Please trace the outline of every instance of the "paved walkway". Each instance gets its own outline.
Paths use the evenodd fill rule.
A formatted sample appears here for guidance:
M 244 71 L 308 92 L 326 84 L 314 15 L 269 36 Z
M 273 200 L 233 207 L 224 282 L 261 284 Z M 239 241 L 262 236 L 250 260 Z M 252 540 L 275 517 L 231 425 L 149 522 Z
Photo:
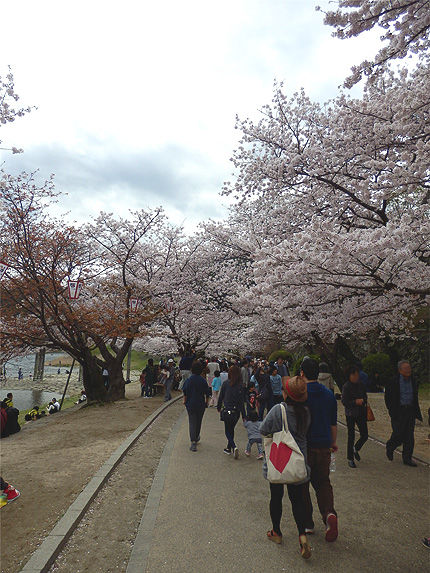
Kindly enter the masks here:
M 198 453 L 189 452 L 188 419 L 183 415 L 173 431 L 162 458 L 130 561 L 128 573 L 182 572 L 203 573 L 264 573 L 268 571 L 365 572 L 385 571 L 390 572 L 428 571 L 430 551 L 421 545 L 421 538 L 430 534 L 428 467 L 411 468 L 402 465 L 400 455 L 396 454 L 393 462 L 388 462 L 382 445 L 369 441 L 364 447 L 358 469 L 349 469 L 343 454 L 346 449 L 346 430 L 339 426 L 337 469 L 333 477 L 335 505 L 339 515 L 339 537 L 336 543 L 325 543 L 323 524 L 314 508 L 316 532 L 310 539 L 314 554 L 309 561 L 304 561 L 299 554 L 297 533 L 287 495 L 285 495 L 283 523 L 284 543 L 280 547 L 265 539 L 265 533 L 271 526 L 268 508 L 269 492 L 268 483 L 262 478 L 261 462 L 256 459 L 256 449 L 248 459 L 243 454 L 247 434 L 239 421 L 237 428 L 237 442 L 241 452 L 240 460 L 235 460 L 221 452 L 225 446 L 223 426 L 215 409 L 208 409 L 204 418 Z

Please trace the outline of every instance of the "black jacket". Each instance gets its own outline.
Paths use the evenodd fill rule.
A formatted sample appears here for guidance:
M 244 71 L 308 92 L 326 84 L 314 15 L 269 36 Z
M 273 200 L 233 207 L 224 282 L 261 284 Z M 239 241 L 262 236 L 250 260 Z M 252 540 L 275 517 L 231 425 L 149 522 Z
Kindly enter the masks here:
M 390 417 L 398 417 L 400 410 L 400 374 L 397 374 L 391 382 L 386 384 L 385 389 L 385 402 L 390 415 Z M 418 383 L 411 377 L 413 393 L 413 405 L 415 414 L 415 418 L 422 421 L 422 416 L 419 405 L 418 398 Z
M 235 410 L 243 416 L 241 417 L 245 417 L 244 398 L 243 389 L 242 385 L 230 386 L 228 379 L 223 384 L 220 391 L 217 407 L 218 411 L 220 411 L 223 404 L 226 410 Z
M 366 406 L 367 404 L 367 395 L 365 385 L 359 381 L 355 383 L 348 381 L 342 386 L 342 403 L 345 407 L 345 415 L 357 418 L 365 417 L 367 412 Z M 365 403 L 361 406 L 357 406 L 356 401 L 358 399 L 363 399 Z

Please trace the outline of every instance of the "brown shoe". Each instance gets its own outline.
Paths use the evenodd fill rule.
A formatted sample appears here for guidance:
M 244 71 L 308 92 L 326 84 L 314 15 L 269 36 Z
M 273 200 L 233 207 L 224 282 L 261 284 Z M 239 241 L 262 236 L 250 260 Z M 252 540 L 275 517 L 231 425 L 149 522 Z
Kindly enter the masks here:
M 302 558 L 307 559 L 311 558 L 311 548 L 307 540 L 307 539 L 306 535 L 300 535 L 299 538 L 301 553 Z
M 278 544 L 281 544 L 282 542 L 282 535 L 278 535 L 277 533 L 272 530 L 271 530 L 267 532 L 267 537 L 272 541 Z

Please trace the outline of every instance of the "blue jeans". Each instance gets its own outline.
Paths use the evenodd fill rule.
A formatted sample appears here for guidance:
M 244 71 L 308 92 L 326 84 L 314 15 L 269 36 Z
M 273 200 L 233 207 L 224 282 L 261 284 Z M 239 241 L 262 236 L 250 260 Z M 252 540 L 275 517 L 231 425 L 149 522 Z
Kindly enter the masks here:
M 165 383 L 165 394 L 164 401 L 166 401 L 171 400 L 172 396 L 171 395 L 171 390 L 173 382 L 173 380 L 168 379 Z
M 252 447 L 252 444 L 255 443 L 257 444 L 258 453 L 261 454 L 263 453 L 262 440 L 261 438 L 250 438 L 252 439 L 248 439 L 248 443 L 246 449 L 246 451 L 250 452 Z

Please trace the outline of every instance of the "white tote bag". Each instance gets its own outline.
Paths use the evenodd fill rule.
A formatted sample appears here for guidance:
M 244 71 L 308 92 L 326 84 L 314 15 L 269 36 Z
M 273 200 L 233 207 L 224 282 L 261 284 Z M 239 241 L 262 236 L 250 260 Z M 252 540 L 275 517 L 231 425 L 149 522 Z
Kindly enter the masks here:
M 306 465 L 304 457 L 294 438 L 288 428 L 286 413 L 285 407 L 281 403 L 283 425 L 282 430 L 274 433 L 272 437 L 264 437 L 264 443 L 267 467 L 267 479 L 272 483 L 291 484 L 303 481 L 308 477 Z

